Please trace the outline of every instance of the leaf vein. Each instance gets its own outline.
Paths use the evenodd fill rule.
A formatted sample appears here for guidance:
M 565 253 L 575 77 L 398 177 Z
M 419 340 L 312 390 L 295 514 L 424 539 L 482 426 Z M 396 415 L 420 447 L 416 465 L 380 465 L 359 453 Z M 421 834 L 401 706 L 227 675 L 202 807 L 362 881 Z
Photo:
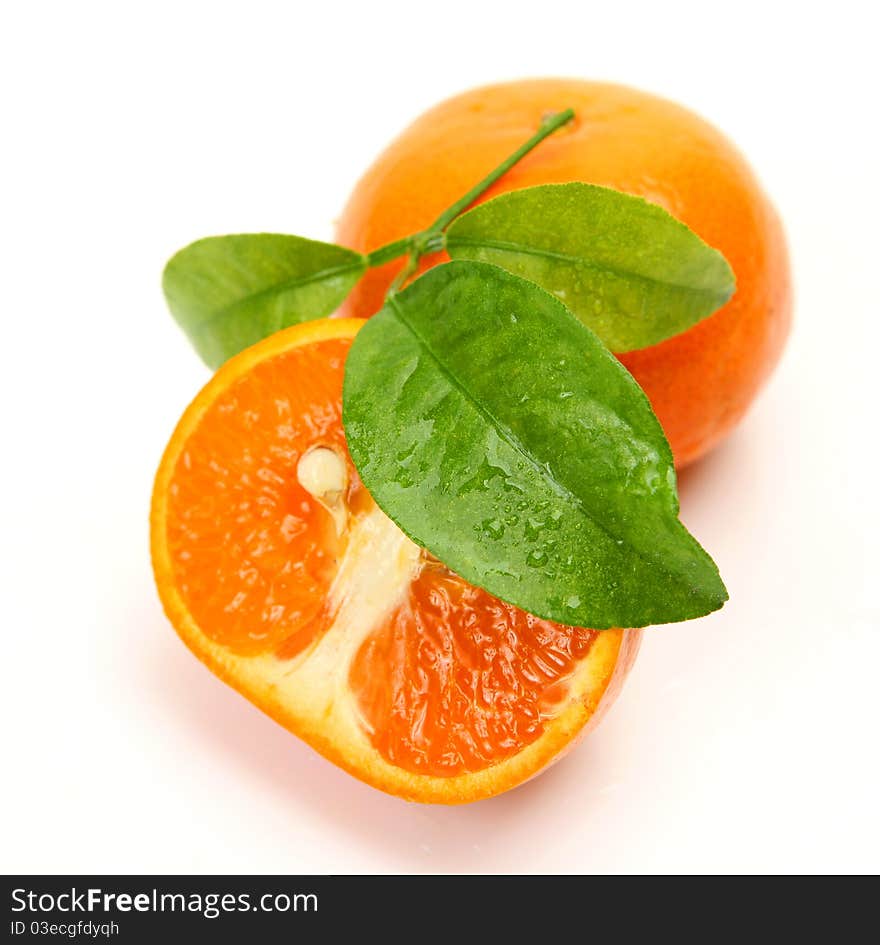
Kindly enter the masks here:
M 360 270 L 365 270 L 365 260 L 359 259 L 354 261 L 306 275 L 292 278 L 283 282 L 276 283 L 248 294 L 223 307 L 212 312 L 207 316 L 194 324 L 191 330 L 201 332 L 222 318 L 232 314 L 247 304 L 274 294 L 281 294 L 290 290 L 302 287 L 315 282 Z
M 544 249 L 508 241 L 450 235 L 447 242 L 447 247 L 454 250 L 456 245 L 473 248 L 487 248 L 509 253 L 557 260 L 573 265 L 597 271 L 605 271 L 622 278 L 634 278 L 643 282 L 696 293 L 713 299 L 727 299 L 730 295 L 725 291 L 718 291 L 693 285 L 655 277 L 632 270 L 625 270 L 608 263 L 594 262 L 583 257 L 557 251 Z

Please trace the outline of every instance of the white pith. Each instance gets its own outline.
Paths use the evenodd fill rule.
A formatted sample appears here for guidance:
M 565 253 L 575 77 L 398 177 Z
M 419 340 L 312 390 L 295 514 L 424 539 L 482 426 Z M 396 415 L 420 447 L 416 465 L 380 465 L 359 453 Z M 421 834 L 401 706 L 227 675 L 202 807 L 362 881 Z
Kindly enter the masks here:
M 353 521 L 343 557 L 328 595 L 332 623 L 313 645 L 291 660 L 281 661 L 273 653 L 237 661 L 239 674 L 252 677 L 255 684 L 271 689 L 276 699 L 301 718 L 318 723 L 326 730 L 345 730 L 348 736 L 363 740 L 367 737 L 366 727 L 348 680 L 353 660 L 370 633 L 385 622 L 405 600 L 410 586 L 422 567 L 423 553 L 382 511 L 375 507 L 370 512 Z M 225 651 L 218 647 L 218 658 Z

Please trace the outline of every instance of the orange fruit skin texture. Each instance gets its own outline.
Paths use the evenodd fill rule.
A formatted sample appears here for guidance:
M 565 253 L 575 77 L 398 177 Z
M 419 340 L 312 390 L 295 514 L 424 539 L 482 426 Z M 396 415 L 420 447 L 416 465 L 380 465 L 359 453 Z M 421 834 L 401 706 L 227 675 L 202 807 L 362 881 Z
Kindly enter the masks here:
M 358 478 L 346 447 L 341 419 L 343 363 L 362 320 L 324 319 L 276 333 L 228 361 L 189 406 L 170 441 L 157 474 L 151 514 L 151 551 L 157 586 L 165 611 L 186 645 L 221 678 L 341 767 L 382 790 L 412 800 L 459 804 L 500 793 L 537 774 L 591 729 L 615 698 L 635 657 L 641 634 L 638 630 L 597 631 L 560 625 L 536 618 L 470 585 L 413 544 L 378 510 Z M 301 457 L 315 446 L 334 451 L 346 469 L 346 524 L 340 531 L 330 513 L 300 482 L 297 471 Z M 378 534 L 386 540 L 356 538 Z
M 337 225 L 337 240 L 364 253 L 423 229 L 535 132 L 544 116 L 571 106 L 576 114 L 574 121 L 546 139 L 480 198 L 484 201 L 502 192 L 539 184 L 581 181 L 617 188 L 661 205 L 725 255 L 736 275 L 737 291 L 721 310 L 681 334 L 647 349 L 621 354 L 620 358 L 646 392 L 666 432 L 679 468 L 699 458 L 717 444 L 738 422 L 779 359 L 791 322 L 791 281 L 785 238 L 779 219 L 744 158 L 722 134 L 698 116 L 675 103 L 620 85 L 572 79 L 535 79 L 477 88 L 437 105 L 414 122 L 381 154 L 357 185 Z M 381 307 L 386 289 L 403 262 L 396 261 L 368 272 L 344 304 L 341 314 L 368 318 Z M 438 254 L 425 261 L 432 266 L 448 257 Z

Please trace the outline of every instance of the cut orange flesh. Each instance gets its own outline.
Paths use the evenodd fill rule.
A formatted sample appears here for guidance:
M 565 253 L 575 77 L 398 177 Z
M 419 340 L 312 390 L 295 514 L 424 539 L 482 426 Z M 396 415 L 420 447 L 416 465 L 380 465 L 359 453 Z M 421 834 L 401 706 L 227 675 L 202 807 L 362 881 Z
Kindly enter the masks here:
M 377 508 L 361 483 L 348 455 L 340 417 L 345 356 L 362 320 L 329 318 L 281 331 L 226 363 L 185 412 L 165 452 L 156 480 L 151 519 L 153 565 L 164 608 L 184 641 L 208 666 L 266 712 L 340 766 L 378 788 L 412 800 L 458 803 L 495 795 L 531 777 L 556 758 L 613 699 L 636 653 L 638 630 L 595 631 L 552 623 L 532 616 L 467 583 L 411 541 Z

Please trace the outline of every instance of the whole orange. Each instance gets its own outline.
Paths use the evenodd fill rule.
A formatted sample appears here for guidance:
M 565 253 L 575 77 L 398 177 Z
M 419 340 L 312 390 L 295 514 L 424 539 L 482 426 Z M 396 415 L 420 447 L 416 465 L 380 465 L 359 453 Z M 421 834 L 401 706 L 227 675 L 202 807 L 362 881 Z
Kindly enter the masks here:
M 737 277 L 737 291 L 725 307 L 685 332 L 652 347 L 619 355 L 649 397 L 668 436 L 679 468 L 703 455 L 733 429 L 776 364 L 790 328 L 791 288 L 786 242 L 778 217 L 744 158 L 720 132 L 685 108 L 649 94 L 618 85 L 573 79 L 532 79 L 474 89 L 438 105 L 417 119 L 382 153 L 358 183 L 338 223 L 337 238 L 342 244 L 365 252 L 428 227 L 436 217 L 533 134 L 546 114 L 573 107 L 576 119 L 539 145 L 482 197 L 483 201 L 501 192 L 538 184 L 585 181 L 637 194 L 664 207 L 726 256 Z M 403 262 L 398 260 L 368 272 L 345 303 L 342 314 L 368 318 L 381 307 L 386 289 Z M 439 253 L 426 261 L 427 266 L 444 260 Z

